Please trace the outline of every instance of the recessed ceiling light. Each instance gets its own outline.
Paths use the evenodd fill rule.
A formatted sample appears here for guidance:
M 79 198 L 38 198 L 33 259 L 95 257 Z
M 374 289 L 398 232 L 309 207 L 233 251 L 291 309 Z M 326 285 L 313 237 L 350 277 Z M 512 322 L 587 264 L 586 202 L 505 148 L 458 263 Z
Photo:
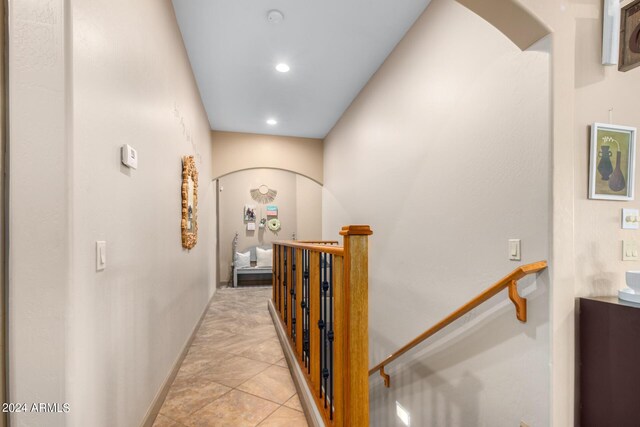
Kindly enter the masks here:
M 268 119 L 266 122 L 267 124 L 272 125 L 276 125 L 278 122 L 274 119 Z
M 281 63 L 275 66 L 276 70 L 283 73 L 290 71 L 290 67 L 286 64 L 285 63 Z

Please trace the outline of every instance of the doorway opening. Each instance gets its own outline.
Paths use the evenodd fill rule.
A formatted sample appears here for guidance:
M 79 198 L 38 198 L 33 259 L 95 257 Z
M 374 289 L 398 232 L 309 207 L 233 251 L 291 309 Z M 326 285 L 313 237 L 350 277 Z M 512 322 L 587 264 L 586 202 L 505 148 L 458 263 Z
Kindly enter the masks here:
M 257 247 L 266 248 L 273 242 L 279 240 L 308 240 L 322 238 L 322 186 L 309 178 L 293 172 L 278 169 L 264 168 L 241 170 L 217 179 L 217 226 L 218 234 L 217 255 L 218 287 L 232 286 L 234 262 L 237 252 L 243 254 Z M 247 284 L 270 284 L 270 278 L 266 281 L 259 277 L 253 277 Z

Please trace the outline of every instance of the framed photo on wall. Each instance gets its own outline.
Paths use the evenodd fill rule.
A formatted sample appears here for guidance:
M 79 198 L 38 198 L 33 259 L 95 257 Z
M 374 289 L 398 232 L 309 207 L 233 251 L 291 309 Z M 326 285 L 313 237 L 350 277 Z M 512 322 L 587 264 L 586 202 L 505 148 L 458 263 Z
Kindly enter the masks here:
M 256 220 L 255 206 L 253 205 L 245 205 L 243 211 L 243 220 L 246 222 L 255 222 Z
M 620 48 L 618 66 L 619 71 L 627 71 L 640 65 L 640 0 L 636 0 L 621 8 Z
M 589 188 L 589 199 L 596 199 L 629 201 L 634 199 L 635 153 L 636 128 L 631 127 L 598 123 L 593 123 L 591 130 Z

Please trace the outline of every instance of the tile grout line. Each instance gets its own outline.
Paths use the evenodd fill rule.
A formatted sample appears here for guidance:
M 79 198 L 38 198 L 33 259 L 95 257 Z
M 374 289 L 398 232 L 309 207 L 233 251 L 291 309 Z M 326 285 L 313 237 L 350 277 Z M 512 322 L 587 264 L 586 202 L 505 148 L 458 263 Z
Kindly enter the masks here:
M 255 427 L 259 427 L 259 425 L 264 423 L 264 421 L 265 421 L 272 415 L 282 407 L 282 405 L 281 405 L 272 412 L 265 417 L 265 418 L 258 422 Z
M 264 363 L 271 365 L 279 366 L 280 365 L 276 365 L 282 358 L 278 359 L 278 361 L 274 363 L 269 362 L 264 360 L 256 359 L 250 357 L 245 355 L 232 353 L 223 351 L 224 350 L 211 350 L 220 353 L 224 353 L 224 354 L 233 356 L 240 357 L 253 361 L 257 362 Z
M 206 403 L 197 409 L 189 413 L 185 418 L 186 419 L 190 418 L 191 416 L 200 410 L 212 403 L 221 398 L 229 393 L 234 390 L 233 388 L 229 388 L 229 390 L 228 390 L 221 395 L 217 397 L 211 401 Z M 188 427 L 187 425 L 166 415 L 163 415 L 168 418 L 169 418 L 178 423 L 186 427 Z M 215 383 L 218 384 L 220 383 Z M 224 386 L 227 387 L 229 386 Z
M 160 412 L 159 411 L 159 415 L 163 416 L 163 417 L 167 418 L 175 423 L 180 425 L 181 426 L 188 427 L 183 423 L 175 419 Z
M 233 389 L 238 391 L 258 398 L 273 403 L 277 405 L 283 406 L 284 404 L 285 403 L 280 403 L 269 399 L 264 397 L 262 397 L 247 391 L 239 389 Z M 292 396 L 293 398 L 293 395 L 288 398 L 287 397 L 287 402 Z M 293 394 L 297 394 L 297 391 L 296 393 Z

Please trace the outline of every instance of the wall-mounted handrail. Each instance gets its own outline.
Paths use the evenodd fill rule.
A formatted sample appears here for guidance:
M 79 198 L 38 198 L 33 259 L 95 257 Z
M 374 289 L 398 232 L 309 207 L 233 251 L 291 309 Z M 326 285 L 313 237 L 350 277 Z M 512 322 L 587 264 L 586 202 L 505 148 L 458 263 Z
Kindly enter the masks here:
M 386 387 L 390 387 L 390 378 L 383 368 L 425 340 L 503 290 L 507 287 L 510 300 L 514 303 L 516 310 L 516 316 L 520 321 L 525 322 L 527 318 L 526 307 L 526 299 L 520 296 L 517 289 L 517 281 L 530 274 L 536 273 L 547 268 L 547 261 L 541 261 L 520 266 L 467 303 L 462 306 L 386 358 L 375 366 L 369 370 L 369 375 L 379 372 L 383 379 Z

